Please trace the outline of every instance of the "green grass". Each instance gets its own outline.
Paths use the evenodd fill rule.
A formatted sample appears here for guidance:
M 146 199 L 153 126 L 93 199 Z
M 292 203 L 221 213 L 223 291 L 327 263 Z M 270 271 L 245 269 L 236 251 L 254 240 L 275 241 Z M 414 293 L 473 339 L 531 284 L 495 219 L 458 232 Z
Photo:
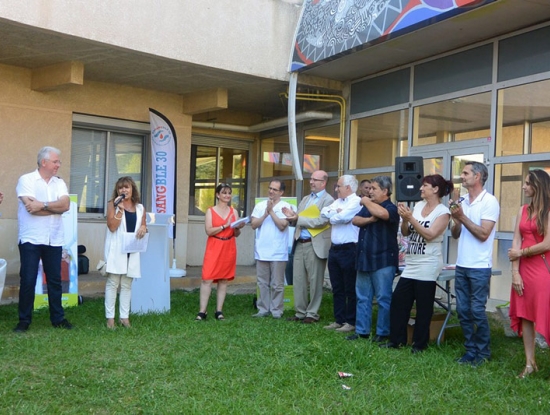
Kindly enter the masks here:
M 110 331 L 104 327 L 103 299 L 85 301 L 83 305 L 67 310 L 67 317 L 76 327 L 71 331 L 51 328 L 47 311 L 37 312 L 29 333 L 17 334 L 11 331 L 16 323 L 17 305 L 0 306 L 0 413 L 48 414 L 71 413 L 114 414 L 225 414 L 281 414 L 292 413 L 315 414 L 363 414 L 368 413 L 411 414 L 437 414 L 550 413 L 550 359 L 547 351 L 536 350 L 540 372 L 525 380 L 516 379 L 524 364 L 522 340 L 506 338 L 496 323 L 492 330 L 493 361 L 478 368 L 459 365 L 453 361 L 463 353 L 460 329 L 448 329 L 446 342 L 440 348 L 434 345 L 421 355 L 412 355 L 409 349 L 395 350 L 380 349 L 374 344 L 366 340 L 345 341 L 343 334 L 323 330 L 322 325 L 331 321 L 332 300 L 329 293 L 323 299 L 321 324 L 305 325 L 280 320 L 252 318 L 252 295 L 228 296 L 225 307 L 226 321 L 220 322 L 213 319 L 212 297 L 209 318 L 204 322 L 192 321 L 198 309 L 198 293 L 172 292 L 171 313 L 164 315 L 131 316 L 133 328 Z M 353 373 L 352 378 L 338 379 L 337 371 Z M 343 384 L 352 388 L 344 391 Z

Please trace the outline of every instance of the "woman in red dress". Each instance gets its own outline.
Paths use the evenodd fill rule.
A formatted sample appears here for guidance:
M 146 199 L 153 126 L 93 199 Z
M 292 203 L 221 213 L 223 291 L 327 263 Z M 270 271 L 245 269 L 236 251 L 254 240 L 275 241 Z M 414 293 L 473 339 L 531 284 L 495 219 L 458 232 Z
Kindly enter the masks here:
M 200 321 L 207 319 L 207 308 L 213 282 L 217 282 L 217 304 L 215 316 L 216 320 L 223 320 L 224 316 L 222 311 L 227 289 L 227 283 L 234 279 L 236 268 L 236 243 L 235 238 L 239 236 L 242 228 L 246 223 L 242 222 L 233 229 L 230 225 L 238 219 L 238 213 L 230 206 L 232 190 L 228 184 L 222 183 L 217 186 L 215 191 L 216 205 L 208 209 L 205 216 L 205 230 L 208 237 L 202 269 L 202 280 L 200 288 L 200 309 L 195 320 Z
M 541 334 L 550 343 L 550 270 L 547 262 L 550 258 L 549 214 L 550 204 L 550 176 L 543 170 L 538 169 L 529 172 L 522 187 L 526 197 L 531 198 L 530 204 L 522 206 L 517 216 L 512 248 L 507 252 L 512 265 L 512 285 L 510 307 L 511 328 L 523 336 L 523 340 L 526 359 L 526 366 L 518 377 L 523 379 L 538 370 L 535 359 L 535 331 Z

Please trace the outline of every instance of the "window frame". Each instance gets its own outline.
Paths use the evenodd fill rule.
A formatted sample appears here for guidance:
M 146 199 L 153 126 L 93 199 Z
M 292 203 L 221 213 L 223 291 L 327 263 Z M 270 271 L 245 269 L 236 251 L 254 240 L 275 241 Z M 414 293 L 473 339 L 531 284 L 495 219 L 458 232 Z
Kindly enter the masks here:
M 73 116 L 71 131 L 75 129 L 82 129 L 106 132 L 106 151 L 104 157 L 106 158 L 104 175 L 103 180 L 103 195 L 104 199 L 103 208 L 103 212 L 78 212 L 78 219 L 91 220 L 105 220 L 107 212 L 107 203 L 113 189 L 107 188 L 112 174 L 109 170 L 109 140 L 113 140 L 111 133 L 130 134 L 143 137 L 142 145 L 141 176 L 141 185 L 139 189 L 141 197 L 141 203 L 147 206 L 147 197 L 150 186 L 149 168 L 150 160 L 150 124 L 142 122 L 102 117 L 75 113 Z M 73 165 L 69 174 L 72 180 Z M 74 150 L 73 147 L 71 150 L 71 157 Z
M 209 136 L 204 136 L 193 133 L 190 150 L 190 162 L 189 179 L 190 183 L 188 195 L 189 199 L 188 214 L 189 221 L 204 221 L 205 216 L 190 213 L 194 205 L 194 187 L 192 183 L 194 176 L 193 170 L 196 169 L 196 160 L 192 157 L 195 153 L 194 147 L 211 147 L 216 149 L 216 165 L 219 166 L 219 159 L 221 156 L 221 149 L 224 148 L 232 150 L 241 150 L 246 153 L 246 159 L 245 176 L 242 180 L 244 184 L 243 190 L 244 192 L 243 207 L 243 211 L 238 213 L 245 217 L 249 210 L 249 203 L 248 199 L 250 194 L 250 165 L 252 154 L 251 146 L 252 141 L 239 139 L 229 141 L 221 137 Z M 220 183 L 219 171 L 218 167 L 216 167 L 216 185 Z M 212 205 L 216 202 L 213 199 Z

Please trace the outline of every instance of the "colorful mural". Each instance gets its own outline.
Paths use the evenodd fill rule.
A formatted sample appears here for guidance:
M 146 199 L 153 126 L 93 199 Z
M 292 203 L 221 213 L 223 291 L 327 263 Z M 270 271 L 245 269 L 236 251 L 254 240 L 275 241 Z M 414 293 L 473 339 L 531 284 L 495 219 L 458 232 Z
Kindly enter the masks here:
M 336 57 L 341 54 L 353 52 L 368 46 L 409 32 L 492 2 L 497 0 L 305 0 L 300 21 L 297 29 L 290 71 L 297 71 L 304 67 Z

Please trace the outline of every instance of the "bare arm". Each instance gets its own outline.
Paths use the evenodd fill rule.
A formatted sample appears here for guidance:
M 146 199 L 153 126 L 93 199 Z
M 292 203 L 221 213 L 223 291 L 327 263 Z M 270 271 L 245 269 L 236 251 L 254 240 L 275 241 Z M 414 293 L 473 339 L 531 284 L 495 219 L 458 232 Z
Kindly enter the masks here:
M 291 209 L 287 208 L 288 207 L 283 207 L 282 210 L 283 214 L 286 216 L 286 220 L 288 221 L 290 226 L 295 226 L 298 219 L 298 214 Z
M 205 231 L 208 236 L 213 236 L 223 231 L 226 227 L 226 225 L 218 226 L 214 227 L 212 223 L 212 216 L 211 209 L 207 209 L 207 211 L 205 217 Z
M 371 214 L 373 216 L 379 219 L 383 220 L 387 220 L 390 218 L 388 210 L 381 206 L 381 205 L 374 202 L 369 198 L 364 196 L 361 200 L 361 204 L 367 208 Z
M 270 210 L 270 215 L 273 221 L 277 227 L 281 232 L 285 230 L 289 225 L 289 223 L 286 219 L 280 218 L 277 215 L 273 210 Z
M 111 200 L 107 205 L 107 227 L 111 232 L 115 232 L 121 224 L 122 217 L 124 214 L 124 208 L 122 204 L 115 208 Z
M 514 261 L 519 258 L 526 256 L 530 256 L 539 255 L 544 253 L 550 250 L 550 233 L 547 231 L 542 241 L 538 242 L 531 246 L 521 249 L 521 235 L 519 232 L 519 223 L 521 219 L 521 210 L 516 221 L 516 226 L 518 234 L 519 234 L 518 241 L 516 241 L 516 232 L 514 232 L 514 236 L 512 248 L 508 251 L 509 260 Z M 550 215 L 548 219 L 548 224 L 550 224 Z
M 147 232 L 146 218 L 146 214 L 144 211 L 143 214 L 140 227 L 137 229 L 136 234 L 136 238 L 139 239 L 143 238 Z
M 432 241 L 443 234 L 449 223 L 450 215 L 448 214 L 439 215 L 428 228 L 423 226 L 412 214 L 409 208 L 405 208 L 401 206 L 399 208 L 399 213 L 403 220 L 401 227 L 401 231 L 404 236 L 409 236 L 409 224 L 428 242 Z
M 251 217 L 251 224 L 253 229 L 256 229 L 262 225 L 265 219 L 269 216 L 271 217 L 273 221 L 276 226 L 281 232 L 285 230 L 289 225 L 289 221 L 285 218 L 279 218 L 273 208 L 274 208 L 273 202 L 268 199 L 265 213 L 260 217 Z
M 352 220 L 352 224 L 358 227 L 363 227 L 378 220 L 379 219 L 373 216 L 369 217 L 367 217 L 355 216 Z
M 512 242 L 512 247 L 508 251 L 508 255 L 511 262 L 512 272 L 512 287 L 520 296 L 523 295 L 523 289 L 524 287 L 522 278 L 519 272 L 519 260 L 518 260 L 521 256 L 521 245 L 522 239 L 519 227 L 522 215 L 522 207 L 519 212 L 517 216 L 514 230 L 514 234 Z
M 482 242 L 486 241 L 490 235 L 495 225 L 495 221 L 485 220 L 481 219 L 481 223 L 482 224 L 478 225 L 471 221 L 464 213 L 461 205 L 456 206 L 458 207 L 452 209 L 451 212 L 452 218 L 454 219 L 455 223 L 451 230 L 452 234 L 455 239 L 460 236 L 460 224 L 463 224 L 474 237 Z M 458 234 L 459 235 L 455 236 L 455 230 L 458 226 Z

